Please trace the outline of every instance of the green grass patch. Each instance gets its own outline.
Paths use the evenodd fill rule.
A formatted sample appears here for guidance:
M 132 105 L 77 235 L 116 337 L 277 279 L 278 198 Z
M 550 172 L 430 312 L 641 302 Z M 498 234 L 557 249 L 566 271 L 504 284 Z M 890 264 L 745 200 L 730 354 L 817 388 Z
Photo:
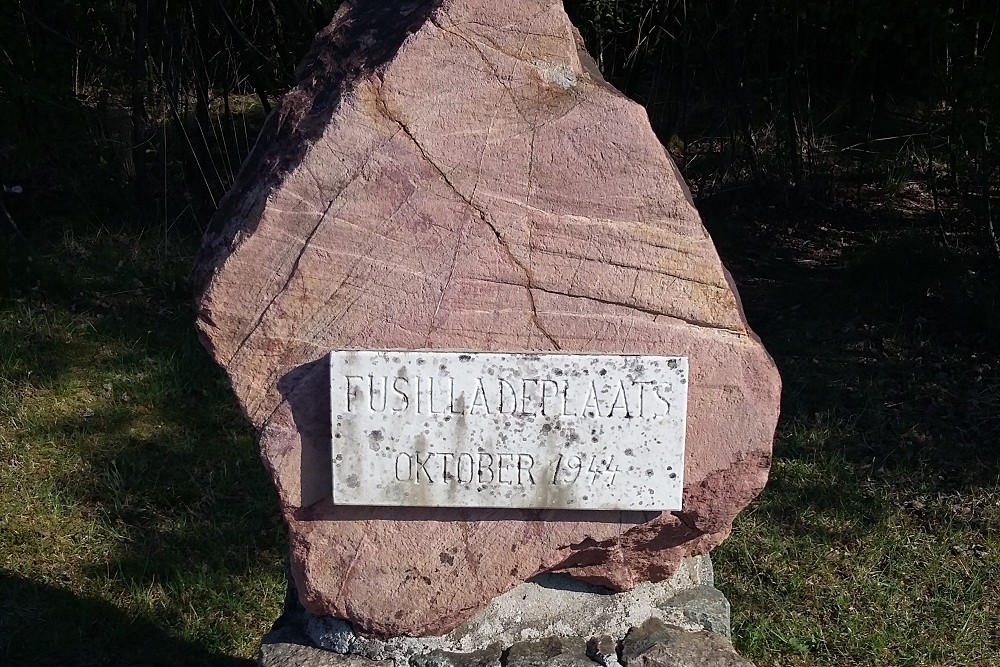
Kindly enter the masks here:
M 895 229 L 876 217 L 807 219 L 785 227 L 766 227 L 774 212 L 747 209 L 736 220 L 720 213 L 708 219 L 721 245 L 730 247 L 750 319 L 777 362 L 784 381 L 783 404 L 769 485 L 738 521 L 732 538 L 714 553 L 719 585 L 732 601 L 735 643 L 759 665 L 898 665 L 991 667 L 1000 663 L 1000 371 L 1000 285 L 994 271 L 984 270 L 976 253 L 945 249 L 934 241 L 936 228 L 909 223 Z
M 225 379 L 200 346 L 194 331 L 190 292 L 185 282 L 196 240 L 109 232 L 99 229 L 14 244 L 0 268 L 0 350 L 0 604 L 0 655 L 4 664 L 102 663 L 157 664 L 253 657 L 260 637 L 279 612 L 284 590 L 284 548 L 275 495 L 258 460 L 255 436 L 241 417 Z

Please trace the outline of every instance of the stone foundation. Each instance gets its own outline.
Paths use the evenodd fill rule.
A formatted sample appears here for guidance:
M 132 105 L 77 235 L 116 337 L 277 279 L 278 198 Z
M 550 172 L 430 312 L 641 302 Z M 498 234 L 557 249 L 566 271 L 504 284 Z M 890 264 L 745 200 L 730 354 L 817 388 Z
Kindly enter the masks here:
M 262 667 L 365 667 L 377 664 L 392 667 L 522 667 L 548 665 L 569 667 L 573 665 L 615 667 L 623 663 L 649 665 L 686 665 L 753 666 L 738 656 L 730 643 L 730 606 L 723 594 L 715 588 L 711 560 L 707 555 L 685 558 L 673 576 L 664 582 L 641 584 L 629 592 L 614 593 L 563 575 L 541 575 L 500 596 L 466 622 L 442 636 L 378 639 L 356 634 L 346 621 L 312 615 L 295 602 L 296 596 L 288 596 L 292 603 L 262 642 L 259 663 Z

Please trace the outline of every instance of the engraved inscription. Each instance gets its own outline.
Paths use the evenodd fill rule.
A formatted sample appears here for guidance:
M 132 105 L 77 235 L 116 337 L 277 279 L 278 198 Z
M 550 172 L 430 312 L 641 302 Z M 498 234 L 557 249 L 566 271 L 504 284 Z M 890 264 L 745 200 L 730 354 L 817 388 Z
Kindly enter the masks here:
M 399 452 L 395 457 L 395 478 L 397 482 L 420 484 L 457 484 L 461 485 L 480 484 L 536 484 L 532 471 L 535 466 L 534 455 L 521 453 L 421 452 L 412 452 Z
M 336 504 L 664 510 L 681 508 L 688 377 L 687 359 L 674 357 L 378 351 L 345 351 L 330 353 L 334 480 L 333 497 Z
M 453 414 L 504 414 L 520 416 L 656 419 L 671 412 L 670 400 L 666 398 L 673 389 L 672 384 L 653 380 L 617 379 L 608 381 L 601 379 L 574 381 L 570 379 L 528 378 L 472 378 L 467 387 L 457 383 L 455 379 L 431 376 L 360 376 L 349 375 L 341 379 L 345 412 L 356 414 L 363 412 L 426 415 Z M 472 395 L 471 401 L 458 399 Z
M 537 461 L 534 454 L 508 452 L 490 453 L 419 451 L 414 453 L 400 452 L 394 458 L 395 481 L 400 483 L 473 485 L 502 484 L 522 486 L 543 483 L 554 485 L 569 485 L 579 483 L 591 485 L 600 483 L 613 486 L 620 469 L 614 462 L 614 455 L 604 458 L 595 455 L 588 458 L 577 455 L 561 455 L 553 462 L 545 463 Z

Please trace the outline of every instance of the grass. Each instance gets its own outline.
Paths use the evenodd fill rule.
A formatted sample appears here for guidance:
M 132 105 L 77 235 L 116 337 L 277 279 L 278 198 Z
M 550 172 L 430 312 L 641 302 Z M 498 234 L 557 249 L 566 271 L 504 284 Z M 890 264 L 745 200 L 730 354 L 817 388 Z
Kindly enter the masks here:
M 700 206 L 740 286 L 749 317 L 783 372 L 785 391 L 770 485 L 738 521 L 732 538 L 714 553 L 719 584 L 732 601 L 736 646 L 761 667 L 859 665 L 986 666 L 1000 664 L 1000 449 L 1000 287 L 972 254 L 944 248 L 925 219 L 899 219 L 893 207 L 780 211 L 765 203 L 705 198 Z M 51 220 L 26 242 L 12 240 L 0 261 L 0 663 L 13 665 L 98 664 L 226 664 L 248 659 L 280 609 L 284 588 L 284 538 L 273 493 L 257 458 L 254 434 L 244 423 L 225 380 L 196 340 L 186 277 L 197 241 L 195 234 L 116 230 L 75 220 Z
M 1000 334 L 1000 290 L 995 269 L 982 267 L 977 254 L 955 250 L 976 240 L 967 238 L 946 248 L 935 240 L 938 230 L 924 218 L 900 217 L 897 209 L 803 211 L 786 222 L 773 210 L 727 204 L 703 207 L 724 255 L 736 259 L 734 269 L 752 323 L 777 361 L 786 386 L 769 486 L 737 523 L 733 537 L 715 553 L 718 580 L 734 606 L 734 637 L 739 648 L 759 665 L 934 665 L 991 666 L 1000 664 Z
M 278 614 L 284 591 L 282 535 L 274 496 L 257 457 L 254 435 L 242 419 L 221 373 L 202 350 L 193 331 L 189 292 L 185 280 L 196 239 L 178 240 L 95 229 L 76 235 L 68 225 L 60 238 L 32 238 L 27 249 L 15 243 L 0 270 L 0 452 L 0 654 L 3 664 L 99 663 L 112 660 L 132 664 L 219 662 L 254 656 L 258 640 Z

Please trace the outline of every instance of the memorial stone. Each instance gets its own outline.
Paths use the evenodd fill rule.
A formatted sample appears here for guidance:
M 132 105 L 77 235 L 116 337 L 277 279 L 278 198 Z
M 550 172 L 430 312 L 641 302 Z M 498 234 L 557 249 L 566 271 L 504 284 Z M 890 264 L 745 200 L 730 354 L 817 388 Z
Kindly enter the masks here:
M 604 82 L 558 0 L 348 0 L 317 39 L 298 71 L 298 83 L 268 119 L 256 146 L 212 223 L 196 268 L 198 326 L 204 343 L 227 372 L 244 413 L 260 433 L 262 457 L 279 494 L 291 541 L 291 573 L 301 603 L 309 613 L 346 620 L 361 634 L 379 637 L 442 634 L 467 620 L 494 598 L 540 573 L 562 573 L 618 591 L 669 578 L 686 556 L 706 553 L 727 537 L 734 518 L 766 483 L 781 387 L 774 364 L 748 327 L 738 297 L 674 165 L 652 131 L 644 110 Z

